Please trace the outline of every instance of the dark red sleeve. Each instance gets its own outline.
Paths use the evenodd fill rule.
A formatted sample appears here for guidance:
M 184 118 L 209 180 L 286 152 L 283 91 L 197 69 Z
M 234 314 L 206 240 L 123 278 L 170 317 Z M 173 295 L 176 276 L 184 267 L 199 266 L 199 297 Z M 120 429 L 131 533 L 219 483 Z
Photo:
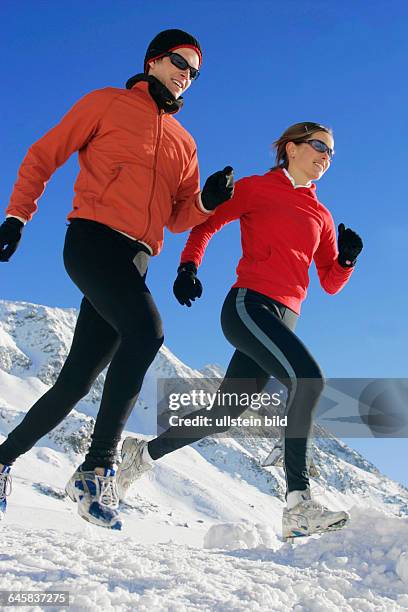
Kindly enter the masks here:
M 249 210 L 251 205 L 250 193 L 250 178 L 245 178 L 236 182 L 233 198 L 217 207 L 214 214 L 208 220 L 201 224 L 194 227 L 190 233 L 187 242 L 181 255 L 180 263 L 184 263 L 190 261 L 194 262 L 198 269 L 202 260 L 209 241 L 215 233 L 221 229 L 226 224 L 239 218 Z
M 322 288 L 329 294 L 336 294 L 343 288 L 348 281 L 353 271 L 353 268 L 344 268 L 337 262 L 338 253 L 336 233 L 334 222 L 330 213 L 326 209 L 324 217 L 324 224 L 319 245 L 314 255 L 314 259 Z

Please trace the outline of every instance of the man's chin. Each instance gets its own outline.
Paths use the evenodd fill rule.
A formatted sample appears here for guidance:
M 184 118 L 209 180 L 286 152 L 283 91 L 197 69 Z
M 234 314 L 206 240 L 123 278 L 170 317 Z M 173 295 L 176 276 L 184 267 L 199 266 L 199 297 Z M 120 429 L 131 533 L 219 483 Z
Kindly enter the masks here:
M 182 92 L 177 88 L 177 89 L 173 87 L 168 87 L 169 90 L 173 95 L 176 100 L 181 96 Z

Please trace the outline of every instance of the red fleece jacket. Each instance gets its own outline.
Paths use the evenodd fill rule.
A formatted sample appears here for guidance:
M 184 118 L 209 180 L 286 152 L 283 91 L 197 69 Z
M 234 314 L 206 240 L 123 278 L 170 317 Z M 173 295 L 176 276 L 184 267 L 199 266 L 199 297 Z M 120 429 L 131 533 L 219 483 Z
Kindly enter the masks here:
M 309 267 L 314 259 L 322 288 L 328 293 L 334 294 L 341 290 L 351 276 L 353 268 L 343 268 L 337 263 L 338 251 L 334 221 L 328 209 L 317 200 L 316 186 L 295 188 L 282 170 L 274 170 L 261 176 L 255 175 L 237 181 L 233 198 L 218 207 L 212 217 L 192 230 L 181 256 L 181 263 L 192 261 L 199 267 L 209 241 L 213 235 L 229 222 L 239 219 L 241 228 L 242 256 L 236 270 L 238 278 L 233 287 L 249 288 L 281 302 L 299 314 L 302 302 L 306 296 L 309 279 Z

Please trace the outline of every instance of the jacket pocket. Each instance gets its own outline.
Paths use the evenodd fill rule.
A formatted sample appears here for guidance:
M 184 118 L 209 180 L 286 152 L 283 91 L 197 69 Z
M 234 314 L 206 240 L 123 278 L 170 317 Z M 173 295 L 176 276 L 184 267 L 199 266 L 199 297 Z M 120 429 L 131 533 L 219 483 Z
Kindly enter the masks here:
M 237 270 L 237 274 L 248 274 L 258 276 L 268 276 L 273 264 L 273 257 L 272 250 L 270 247 L 261 254 L 258 254 L 256 258 L 252 256 L 247 253 L 240 261 Z
M 109 190 L 113 187 L 114 183 L 118 180 L 123 168 L 123 165 L 118 165 L 113 168 L 113 169 L 110 177 L 103 189 L 100 196 L 100 201 L 102 204 L 105 198 L 108 194 Z
M 269 256 L 263 259 L 254 261 L 253 270 L 255 275 L 261 277 L 268 279 L 272 276 L 272 272 L 274 264 L 274 258 L 271 252 Z

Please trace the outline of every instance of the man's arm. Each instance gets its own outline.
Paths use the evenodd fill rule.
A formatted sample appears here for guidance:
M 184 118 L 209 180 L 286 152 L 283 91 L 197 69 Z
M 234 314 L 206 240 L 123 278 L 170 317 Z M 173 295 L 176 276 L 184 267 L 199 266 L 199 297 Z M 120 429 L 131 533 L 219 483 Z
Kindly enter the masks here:
M 205 209 L 201 201 L 200 192 L 200 179 L 197 155 L 197 150 L 194 148 L 193 154 L 189 163 L 180 182 L 179 188 L 176 195 L 172 213 L 166 225 L 169 230 L 174 233 L 181 233 L 207 220 L 213 212 Z
M 55 170 L 65 162 L 71 154 L 85 146 L 97 131 L 100 119 L 112 98 L 104 89 L 87 94 L 74 105 L 57 125 L 31 146 L 18 171 L 18 177 L 14 187 L 6 213 L 8 217 L 12 216 L 24 222 L 30 219 L 37 209 L 37 202 L 44 190 L 47 182 Z

